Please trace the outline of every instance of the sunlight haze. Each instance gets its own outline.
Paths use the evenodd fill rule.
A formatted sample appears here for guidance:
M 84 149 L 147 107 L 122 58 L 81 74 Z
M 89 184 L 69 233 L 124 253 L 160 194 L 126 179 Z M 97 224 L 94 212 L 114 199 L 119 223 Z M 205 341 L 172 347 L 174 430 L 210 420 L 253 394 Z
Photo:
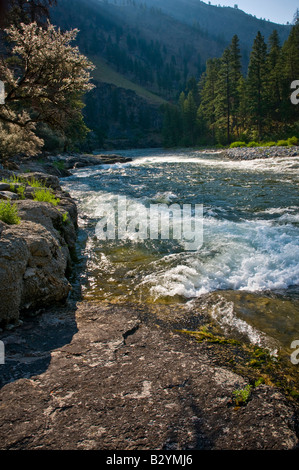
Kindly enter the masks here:
M 217 5 L 234 7 L 234 5 L 238 5 L 238 8 L 250 14 L 254 15 L 258 18 L 262 18 L 277 23 L 281 24 L 285 24 L 288 22 L 292 23 L 294 14 L 297 8 L 299 8 L 299 2 L 296 0 L 285 0 L 283 3 L 279 0 L 272 0 L 271 2 L 268 0 L 235 0 L 237 1 L 229 0 L 220 2 L 212 1 L 211 2 L 212 5 Z

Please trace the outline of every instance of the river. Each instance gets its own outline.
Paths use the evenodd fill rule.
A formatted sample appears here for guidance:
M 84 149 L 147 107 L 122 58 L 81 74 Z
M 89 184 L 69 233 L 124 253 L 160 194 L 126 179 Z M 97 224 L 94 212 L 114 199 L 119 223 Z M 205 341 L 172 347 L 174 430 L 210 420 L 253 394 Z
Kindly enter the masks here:
M 84 299 L 115 302 L 134 302 L 158 306 L 172 305 L 185 306 L 187 311 L 195 306 L 210 309 L 212 317 L 224 327 L 242 331 L 254 344 L 263 345 L 265 336 L 279 347 L 289 348 L 292 341 L 299 340 L 299 218 L 298 208 L 299 157 L 270 158 L 261 160 L 237 161 L 222 159 L 221 154 L 190 150 L 175 150 L 145 149 L 116 152 L 121 155 L 132 157 L 132 162 L 78 169 L 72 171 L 72 176 L 63 180 L 64 187 L 76 199 L 79 206 L 81 234 L 88 234 L 83 246 L 87 264 L 81 279 Z M 160 204 L 191 207 L 195 222 L 195 205 L 203 208 L 202 229 L 202 242 L 188 250 L 182 239 L 171 237 L 161 240 L 150 236 L 141 238 L 137 233 L 128 233 L 126 238 L 101 240 L 94 232 L 103 214 L 103 205 L 116 209 L 120 199 L 141 209 Z M 181 223 L 181 212 L 174 212 L 173 228 Z M 120 219 L 114 218 L 116 224 Z

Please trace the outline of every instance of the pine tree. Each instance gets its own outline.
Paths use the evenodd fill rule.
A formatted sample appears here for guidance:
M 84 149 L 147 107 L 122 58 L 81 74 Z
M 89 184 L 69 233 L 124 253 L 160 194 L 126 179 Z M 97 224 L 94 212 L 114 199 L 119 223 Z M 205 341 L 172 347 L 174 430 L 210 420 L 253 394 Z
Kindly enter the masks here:
M 240 93 L 239 84 L 242 74 L 241 53 L 239 43 L 239 39 L 237 35 L 232 38 L 231 47 L 230 45 L 231 57 L 232 76 L 231 79 L 232 83 L 231 88 L 232 102 L 231 106 L 232 122 L 232 132 L 236 131 L 238 135 L 239 124 L 238 119 L 238 111 L 240 104 Z
M 240 134 L 246 134 L 248 131 L 248 102 L 247 83 L 246 79 L 242 74 L 237 85 L 239 100 L 239 105 L 237 111 L 237 120 L 238 124 L 237 133 L 237 140 L 240 140 Z
M 231 57 L 231 53 L 230 48 L 226 48 L 224 52 L 221 59 L 219 72 L 218 75 L 216 96 L 215 105 L 215 114 L 217 121 L 217 125 L 218 129 L 225 129 L 226 135 L 226 139 L 227 143 L 230 143 L 231 115 L 232 82 L 231 80 L 232 76 Z
M 269 51 L 267 59 L 267 64 L 269 73 L 268 76 L 268 92 L 269 108 L 268 113 L 273 131 L 275 131 L 275 128 L 278 124 L 281 118 L 281 74 L 280 63 L 281 49 L 279 37 L 277 30 L 274 30 L 271 36 L 270 34 L 268 47 Z
M 163 136 L 163 144 L 167 147 L 177 146 L 181 143 L 182 135 L 182 124 L 181 120 L 182 116 L 180 111 L 177 106 L 167 104 L 164 107 L 164 118 L 162 134 Z
M 299 21 L 293 27 L 288 38 L 282 47 L 280 60 L 278 65 L 281 78 L 281 84 L 280 82 L 282 99 L 281 113 L 283 122 L 287 125 L 291 122 L 299 119 L 299 111 L 298 106 L 291 105 L 290 98 L 291 90 L 290 88 L 291 84 L 294 80 L 298 80 L 299 74 Z
M 208 136 L 211 140 L 211 144 L 215 144 L 216 126 L 216 115 L 215 108 L 217 92 L 217 87 L 218 75 L 220 67 L 220 59 L 216 58 L 217 59 L 208 59 L 207 64 L 206 72 L 203 74 L 199 84 L 201 104 L 200 104 L 197 115 L 197 119 L 201 121 L 202 120 L 204 121 L 207 129 Z
M 184 102 L 183 107 L 183 120 L 184 138 L 184 142 L 187 146 L 191 145 L 195 145 L 197 137 L 197 108 L 195 99 L 192 91 L 190 91 L 187 96 Z
M 248 109 L 250 121 L 254 128 L 256 128 L 258 140 L 262 140 L 264 130 L 266 122 L 266 115 L 268 103 L 267 94 L 268 67 L 267 64 L 267 46 L 263 37 L 259 31 L 254 41 L 248 69 L 247 86 L 248 98 Z
M 216 117 L 220 130 L 225 128 L 226 142 L 230 143 L 232 134 L 237 124 L 237 112 L 239 105 L 239 96 L 238 85 L 241 75 L 241 58 L 238 37 L 235 35 L 232 40 L 231 45 L 225 49 L 220 62 L 220 67 L 218 75 L 217 90 L 217 95 L 215 105 Z
M 293 27 L 288 38 L 284 44 L 282 50 L 283 56 L 283 60 L 285 64 L 284 69 L 284 75 L 293 80 L 298 79 L 299 75 L 299 21 Z

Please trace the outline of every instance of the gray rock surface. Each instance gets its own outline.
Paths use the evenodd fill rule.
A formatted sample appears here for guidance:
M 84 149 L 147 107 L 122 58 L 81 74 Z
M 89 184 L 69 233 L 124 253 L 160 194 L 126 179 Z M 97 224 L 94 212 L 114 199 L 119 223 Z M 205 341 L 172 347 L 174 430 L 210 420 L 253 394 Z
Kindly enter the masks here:
M 13 200 L 17 200 L 18 198 L 18 196 L 14 193 L 10 191 L 0 191 L 0 199 L 5 200 L 11 201 Z
M 113 154 L 100 154 L 96 155 L 84 154 L 79 154 L 77 155 L 73 155 L 61 157 L 53 157 L 53 161 L 59 161 L 63 163 L 66 169 L 82 168 L 88 166 L 92 166 L 104 164 L 113 164 L 119 162 L 123 163 L 132 161 L 131 157 L 124 157 L 119 155 Z
M 246 406 L 237 407 L 232 404 L 233 391 L 247 384 L 245 379 L 226 368 L 215 365 L 200 346 L 190 339 L 143 320 L 136 307 L 80 303 L 67 308 L 51 310 L 32 320 L 28 320 L 17 330 L 0 335 L 0 339 L 6 344 L 6 365 L 2 366 L 2 388 L 0 392 L 1 423 L 0 428 L 0 449 L 11 450 L 81 450 L 187 450 L 192 449 L 233 450 L 291 450 L 298 446 L 293 408 L 274 387 L 262 385 L 255 388 Z
M 36 180 L 42 183 L 47 187 L 51 188 L 56 191 L 62 190 L 61 189 L 59 178 L 56 176 L 40 172 L 30 172 L 26 173 L 19 173 L 18 176 L 24 180 L 29 182 L 33 180 Z
M 247 160 L 264 159 L 271 158 L 292 157 L 299 156 L 299 147 L 297 146 L 290 147 L 282 146 L 275 146 L 271 147 L 242 147 L 227 149 L 223 152 L 223 156 L 230 159 L 235 160 Z
M 29 250 L 25 239 L 20 236 L 18 230 L 12 230 L 5 224 L 0 221 L 1 232 L 0 237 L 0 316 L 1 323 L 14 322 L 18 321 L 21 301 L 23 282 L 23 278 L 29 258 Z
M 61 190 L 58 178 L 52 176 L 42 175 L 41 179 L 47 184 L 57 189 L 55 195 L 60 198 L 60 205 L 56 207 L 48 203 L 35 201 L 31 199 L 20 200 L 16 201 L 19 216 L 22 222 L 18 225 L 8 225 L 1 222 L 0 239 L 0 322 L 2 326 L 12 323 L 18 322 L 19 316 L 27 310 L 42 308 L 56 302 L 65 301 L 70 291 L 71 287 L 66 275 L 70 271 L 71 263 L 71 253 L 75 246 L 76 241 L 77 215 L 77 209 L 75 203 L 68 195 Z M 35 179 L 40 175 L 34 174 Z

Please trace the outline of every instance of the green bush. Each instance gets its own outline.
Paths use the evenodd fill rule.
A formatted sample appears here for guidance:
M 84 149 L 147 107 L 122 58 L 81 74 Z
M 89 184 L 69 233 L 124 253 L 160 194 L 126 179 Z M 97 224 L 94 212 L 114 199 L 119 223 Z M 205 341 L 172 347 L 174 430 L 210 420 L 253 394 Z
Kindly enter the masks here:
M 14 225 L 19 224 L 21 220 L 19 216 L 18 215 L 18 210 L 16 204 L 11 205 L 10 201 L 1 201 L 0 204 L 0 220 L 5 223 L 10 225 Z
M 20 185 L 22 186 L 17 187 L 17 194 L 19 195 L 20 199 L 24 200 L 25 198 L 25 191 L 26 187 L 24 185 Z
M 276 145 L 279 146 L 287 146 L 289 145 L 287 140 L 279 140 Z
M 230 149 L 231 148 L 246 147 L 247 144 L 244 142 L 234 142 L 230 145 Z
M 253 141 L 251 143 L 250 141 L 247 145 L 247 147 L 257 147 L 261 145 L 257 142 Z
M 266 142 L 261 145 L 264 147 L 273 147 L 277 145 L 277 143 L 275 142 Z
M 249 400 L 250 399 L 252 386 L 251 385 L 247 385 L 244 389 L 239 389 L 234 391 L 233 393 L 237 407 L 238 406 L 246 405 Z
M 61 209 L 57 209 L 61 212 L 62 216 L 63 225 L 64 224 L 66 225 L 70 223 L 69 217 L 67 212 L 63 212 Z
M 47 202 L 55 206 L 59 205 L 60 199 L 56 198 L 49 189 L 43 188 L 42 189 L 38 189 L 34 194 L 34 200 L 36 201 L 43 202 Z
M 288 145 L 292 146 L 294 145 L 298 145 L 299 141 L 297 137 L 294 136 L 292 137 L 287 140 L 288 144 Z

